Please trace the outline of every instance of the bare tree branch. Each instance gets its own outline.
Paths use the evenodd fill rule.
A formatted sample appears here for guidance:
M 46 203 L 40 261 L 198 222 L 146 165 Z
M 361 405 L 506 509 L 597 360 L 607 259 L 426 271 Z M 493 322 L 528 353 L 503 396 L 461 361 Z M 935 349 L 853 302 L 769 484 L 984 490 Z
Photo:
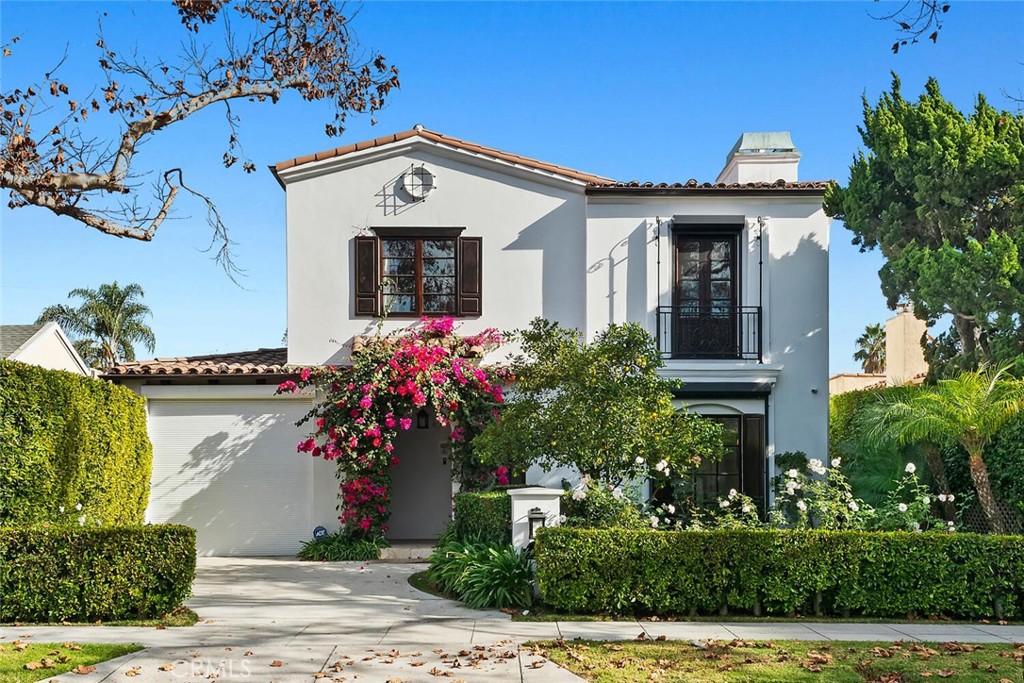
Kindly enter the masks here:
M 139 173 L 135 167 L 141 145 L 157 133 L 214 105 L 224 104 L 229 136 L 222 162 L 227 168 L 239 163 L 245 173 L 255 172 L 256 164 L 245 156 L 239 137 L 239 120 L 231 106 L 233 100 L 276 103 L 287 91 L 295 91 L 304 101 L 329 101 L 334 113 L 324 129 L 329 136 L 342 135 L 348 115 L 380 111 L 391 89 L 399 87 L 398 72 L 381 54 L 366 56 L 359 49 L 343 7 L 330 0 L 245 0 L 229 6 L 225 0 L 173 0 L 187 34 L 177 58 L 149 61 L 135 50 L 122 54 L 107 45 L 101 26 L 97 44 L 102 81 L 79 99 L 57 75 L 68 54 L 37 83 L 4 91 L 0 96 L 0 186 L 10 191 L 9 207 L 38 206 L 113 236 L 149 241 L 172 212 L 181 190 L 205 204 L 218 260 L 232 276 L 240 271 L 231 263 L 229 233 L 211 197 L 185 184 L 179 162 L 161 172 L 154 204 L 148 209 L 139 202 L 137 179 L 153 171 Z M 115 116 L 119 136 L 85 134 L 91 116 Z M 211 44 L 199 39 L 219 27 L 222 37 Z M 5 57 L 11 56 L 16 37 L 2 49 Z
M 873 19 L 894 23 L 898 28 L 898 32 L 902 37 L 896 40 L 891 47 L 892 53 L 897 54 L 901 47 L 917 43 L 921 37 L 927 35 L 927 39 L 936 42 L 943 25 L 943 16 L 950 10 L 950 5 L 944 0 L 904 0 L 897 3 L 898 8 L 889 13 L 878 16 L 873 15 Z

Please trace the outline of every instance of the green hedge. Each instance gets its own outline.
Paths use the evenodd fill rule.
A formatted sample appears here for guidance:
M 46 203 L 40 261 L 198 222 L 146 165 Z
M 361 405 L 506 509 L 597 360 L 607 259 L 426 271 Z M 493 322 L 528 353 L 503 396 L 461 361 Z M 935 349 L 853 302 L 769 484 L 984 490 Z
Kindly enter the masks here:
M 0 361 L 0 442 L 3 446 L 3 466 L 0 470 L 0 526 L 32 524 L 42 522 L 66 523 L 84 513 L 90 521 L 106 525 L 142 524 L 148 499 L 152 452 L 146 429 L 145 400 L 130 390 L 105 381 L 9 361 Z M 83 505 L 82 512 L 74 511 L 77 504 Z
M 29 527 L 0 529 L 0 622 L 85 622 L 159 617 L 177 608 L 189 596 L 195 572 L 195 530 L 186 526 L 160 525 L 110 528 Z
M 472 538 L 487 542 L 502 544 L 511 544 L 511 498 L 506 491 L 491 491 L 489 492 L 460 492 L 454 496 L 454 518 L 451 530 L 455 537 L 461 539 Z
M 561 611 L 687 615 L 740 613 L 896 617 L 941 615 L 966 618 L 998 617 L 1018 618 L 1024 615 L 1024 538 L 969 534 L 794 531 L 733 531 L 675 532 L 550 528 L 541 530 L 535 548 L 539 589 L 545 602 Z

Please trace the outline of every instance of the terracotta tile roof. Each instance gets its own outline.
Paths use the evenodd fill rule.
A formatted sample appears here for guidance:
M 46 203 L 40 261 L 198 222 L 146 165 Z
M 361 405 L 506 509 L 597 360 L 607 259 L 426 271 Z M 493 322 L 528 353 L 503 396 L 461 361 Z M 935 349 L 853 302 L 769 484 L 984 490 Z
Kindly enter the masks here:
M 167 358 L 119 363 L 103 372 L 106 377 L 141 376 L 223 375 L 254 375 L 275 374 L 284 372 L 287 361 L 287 348 L 261 348 L 261 350 L 187 357 Z
M 811 194 L 819 194 L 824 193 L 831 181 L 798 181 L 788 182 L 781 179 L 773 182 L 729 183 L 700 183 L 693 178 L 684 183 L 658 183 L 633 181 L 598 184 L 592 183 L 588 188 L 588 192 L 604 192 L 635 191 L 657 193 L 678 191 L 699 193 L 710 192 L 757 192 L 796 191 Z
M 351 153 L 385 145 L 416 137 L 517 165 L 558 175 L 590 184 L 605 184 L 614 182 L 608 178 L 506 152 L 425 129 L 419 126 L 413 129 L 303 156 L 280 162 L 271 168 L 276 173 L 308 163 L 343 156 Z

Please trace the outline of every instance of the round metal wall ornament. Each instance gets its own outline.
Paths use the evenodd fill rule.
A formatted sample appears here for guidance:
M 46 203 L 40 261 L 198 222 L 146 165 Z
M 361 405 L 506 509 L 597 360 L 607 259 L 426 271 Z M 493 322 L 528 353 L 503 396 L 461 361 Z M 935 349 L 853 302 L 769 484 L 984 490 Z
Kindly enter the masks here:
M 435 187 L 435 175 L 423 165 L 412 167 L 401 176 L 401 184 L 402 190 L 410 196 L 414 201 L 422 201 Z

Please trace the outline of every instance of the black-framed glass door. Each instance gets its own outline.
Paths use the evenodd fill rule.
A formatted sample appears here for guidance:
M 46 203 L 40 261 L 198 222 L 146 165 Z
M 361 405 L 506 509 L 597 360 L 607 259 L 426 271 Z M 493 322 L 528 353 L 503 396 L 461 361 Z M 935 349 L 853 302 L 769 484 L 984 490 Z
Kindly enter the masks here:
M 740 354 L 738 320 L 738 240 L 736 234 L 710 234 L 702 235 L 677 233 L 674 240 L 675 264 L 675 284 L 673 298 L 672 351 L 675 357 L 737 358 Z

